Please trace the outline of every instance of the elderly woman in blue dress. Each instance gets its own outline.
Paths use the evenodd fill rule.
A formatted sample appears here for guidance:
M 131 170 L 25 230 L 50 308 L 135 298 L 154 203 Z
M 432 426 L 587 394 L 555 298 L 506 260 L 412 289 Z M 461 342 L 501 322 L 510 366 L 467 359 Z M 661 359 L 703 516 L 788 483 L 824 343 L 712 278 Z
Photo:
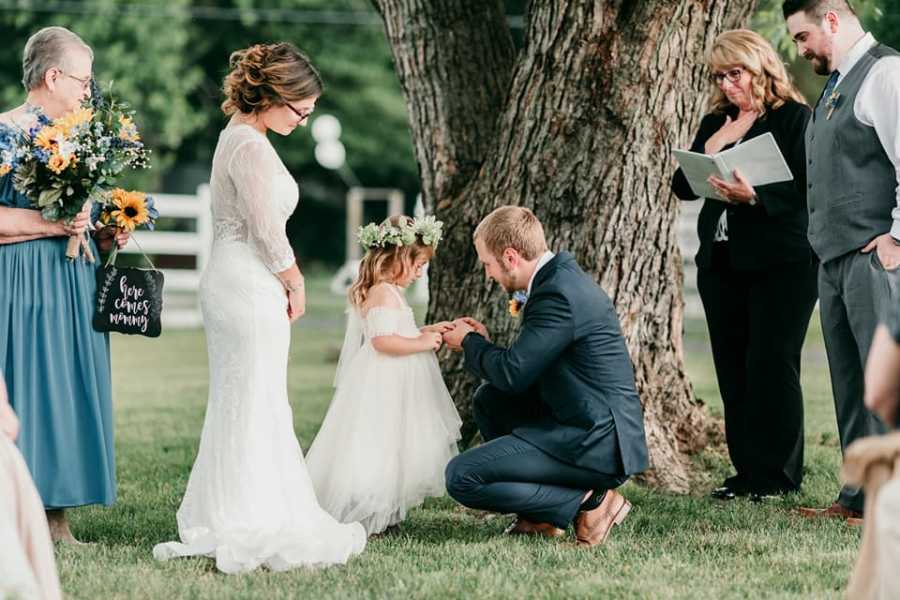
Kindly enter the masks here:
M 111 505 L 116 497 L 109 348 L 107 336 L 91 329 L 95 290 L 94 265 L 81 260 L 69 262 L 64 255 L 68 236 L 85 232 L 91 217 L 86 209 L 68 224 L 45 221 L 28 199 L 13 189 L 11 172 L 0 179 L 0 374 L 6 379 L 10 401 L 22 424 L 17 443 L 40 493 L 54 539 L 74 542 L 64 509 L 89 504 Z M 93 52 L 76 34 L 62 27 L 49 27 L 36 32 L 26 44 L 23 56 L 23 83 L 27 92 L 25 103 L 0 115 L 0 125 L 28 129 L 42 113 L 52 120 L 78 108 L 91 92 Z M 123 246 L 128 236 L 108 227 L 93 236 L 100 250 L 109 250 L 115 242 Z

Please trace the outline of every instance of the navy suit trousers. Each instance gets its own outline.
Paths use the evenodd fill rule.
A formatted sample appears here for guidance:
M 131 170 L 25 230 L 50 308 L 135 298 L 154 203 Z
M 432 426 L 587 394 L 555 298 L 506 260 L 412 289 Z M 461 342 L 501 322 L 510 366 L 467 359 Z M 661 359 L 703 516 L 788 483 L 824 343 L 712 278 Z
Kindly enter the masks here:
M 616 488 L 626 481 L 627 477 L 620 475 L 605 475 L 560 461 L 532 444 L 511 434 L 512 429 L 540 415 L 540 403 L 530 395 L 517 396 L 507 395 L 488 383 L 477 389 L 473 402 L 474 417 L 485 443 L 454 458 L 446 468 L 447 492 L 458 502 L 471 508 L 502 513 L 514 513 L 533 522 L 546 522 L 564 529 L 573 521 L 587 490 L 599 491 Z

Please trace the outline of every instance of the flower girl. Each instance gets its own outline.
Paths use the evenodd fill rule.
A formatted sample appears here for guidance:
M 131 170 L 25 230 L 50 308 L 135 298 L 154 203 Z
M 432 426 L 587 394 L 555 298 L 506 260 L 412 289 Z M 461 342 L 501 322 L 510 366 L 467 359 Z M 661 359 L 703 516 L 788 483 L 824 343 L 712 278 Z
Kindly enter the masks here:
M 420 504 L 427 497 L 445 494 L 444 468 L 456 453 L 461 422 L 441 375 L 435 353 L 442 345 L 442 333 L 453 327 L 449 322 L 418 328 L 411 310 L 400 291 L 418 278 L 440 240 L 442 223 L 431 217 L 417 219 L 401 216 L 360 228 L 359 240 L 368 250 L 361 263 L 358 278 L 350 290 L 347 332 L 337 368 L 334 397 L 321 427 L 307 455 L 307 463 L 321 506 L 340 522 L 361 522 L 370 535 L 379 533 L 405 519 L 407 510 Z

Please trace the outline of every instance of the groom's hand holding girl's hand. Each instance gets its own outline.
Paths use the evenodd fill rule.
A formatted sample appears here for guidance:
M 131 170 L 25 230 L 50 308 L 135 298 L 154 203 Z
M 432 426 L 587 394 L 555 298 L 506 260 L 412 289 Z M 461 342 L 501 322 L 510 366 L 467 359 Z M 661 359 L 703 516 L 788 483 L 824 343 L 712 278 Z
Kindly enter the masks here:
M 474 332 L 488 339 L 487 330 L 485 326 L 476 320 L 469 317 L 463 317 L 453 321 L 454 328 L 444 334 L 444 341 L 451 350 L 458 351 L 462 350 L 462 343 L 467 334 Z
M 475 332 L 483 337 L 490 342 L 490 337 L 487 329 L 485 325 L 477 320 L 471 317 L 465 316 L 467 317 L 462 317 L 457 321 L 462 321 L 470 327 L 474 329 Z

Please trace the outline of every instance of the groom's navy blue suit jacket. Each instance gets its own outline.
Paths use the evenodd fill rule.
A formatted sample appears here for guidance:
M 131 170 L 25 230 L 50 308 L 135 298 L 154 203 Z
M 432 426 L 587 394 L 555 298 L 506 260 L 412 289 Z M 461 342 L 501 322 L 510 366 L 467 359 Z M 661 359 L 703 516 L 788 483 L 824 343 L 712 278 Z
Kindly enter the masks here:
M 478 334 L 469 333 L 463 341 L 466 368 L 505 393 L 522 397 L 522 402 L 537 401 L 540 405 L 539 416 L 515 428 L 513 433 L 563 462 L 610 475 L 629 475 L 641 472 L 649 466 L 641 405 L 635 386 L 633 368 L 613 305 L 609 297 L 579 266 L 571 254 L 562 252 L 537 271 L 530 295 L 521 314 L 522 322 L 518 337 L 509 349 L 497 347 Z

